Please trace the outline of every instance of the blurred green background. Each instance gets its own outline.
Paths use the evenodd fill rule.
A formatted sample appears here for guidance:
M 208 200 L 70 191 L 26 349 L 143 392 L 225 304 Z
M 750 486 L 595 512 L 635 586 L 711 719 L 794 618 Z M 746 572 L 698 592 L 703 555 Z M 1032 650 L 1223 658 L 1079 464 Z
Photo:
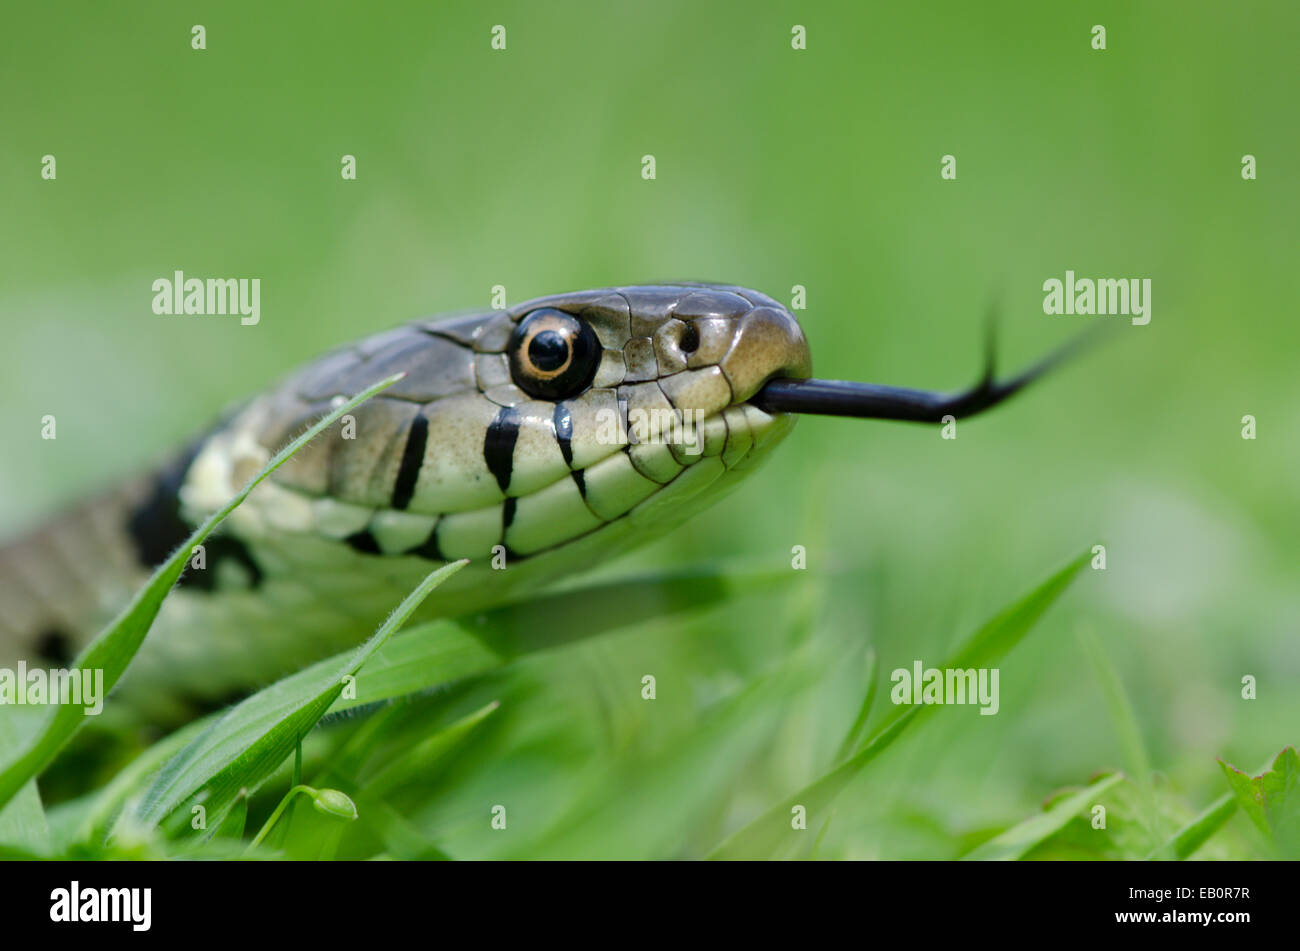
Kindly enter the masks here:
M 1000 714 L 946 710 L 860 777 L 840 800 L 821 855 L 946 858 L 980 830 L 1019 821 L 1055 789 L 1124 763 L 1120 740 L 1077 634 L 1092 630 L 1117 668 L 1163 788 L 1198 810 L 1226 789 L 1215 756 L 1252 768 L 1300 736 L 1297 320 L 1297 71 L 1300 21 L 1290 3 L 936 3 L 911 5 L 696 3 L 313 4 L 310 8 L 155 3 L 14 7 L 0 36 L 0 321 L 1 532 L 16 531 L 90 490 L 139 469 L 238 400 L 325 348 L 422 315 L 487 306 L 492 285 L 505 285 L 511 302 L 563 290 L 675 278 L 739 282 L 788 301 L 793 284 L 807 286 L 806 327 L 818 376 L 947 389 L 977 374 L 983 311 L 1001 301 L 1003 367 L 1020 366 L 1094 321 L 1043 315 L 1041 283 L 1052 276 L 1150 277 L 1154 318 L 990 416 L 962 424 L 954 442 L 928 427 L 810 418 L 743 488 L 669 538 L 606 569 L 627 573 L 698 564 L 786 565 L 792 544 L 807 546 L 809 590 L 743 598 L 725 609 L 532 658 L 475 689 L 504 705 L 438 796 L 412 796 L 406 811 L 456 855 L 693 855 L 826 769 L 862 698 L 865 648 L 875 646 L 883 670 L 933 663 L 989 615 L 1097 541 L 1108 545 L 1108 570 L 1088 573 L 1002 667 Z M 151 281 L 172 273 L 262 278 L 262 322 L 153 316 Z M 1259 840 L 1240 816 L 1222 850 L 1255 855 Z M 488 831 L 485 802 L 510 805 L 511 834 Z M 658 701 L 639 699 L 642 674 L 657 675 Z M 58 417 L 58 441 L 38 438 L 43 414 Z M 358 181 L 340 180 L 341 155 L 357 156 Z M 940 157 L 956 155 L 958 180 L 940 180 Z M 507 26 L 507 50 L 489 49 L 492 25 Z M 791 25 L 807 26 L 808 49 L 791 50 Z M 1258 157 L 1258 181 L 1240 178 L 1245 153 Z M 1090 48 L 1091 25 L 1106 26 L 1108 50 Z M 207 27 L 207 50 L 190 49 L 192 24 Z M 1240 699 L 1245 674 L 1259 678 L 1258 700 Z M 39 177 L 44 154 L 57 156 L 57 181 Z M 1258 439 L 1241 439 L 1242 415 L 1257 416 Z M 640 178 L 645 153 L 657 157 L 657 181 Z

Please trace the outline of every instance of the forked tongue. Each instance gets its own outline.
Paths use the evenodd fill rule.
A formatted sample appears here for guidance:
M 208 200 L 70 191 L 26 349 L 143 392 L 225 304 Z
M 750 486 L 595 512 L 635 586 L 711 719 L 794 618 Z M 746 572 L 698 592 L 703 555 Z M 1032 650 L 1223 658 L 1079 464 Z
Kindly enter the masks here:
M 974 386 L 954 394 L 880 384 L 820 379 L 772 379 L 749 402 L 765 411 L 940 423 L 945 416 L 965 418 L 982 412 L 1006 400 L 1095 340 L 1096 333 L 1083 334 L 1016 376 L 1006 380 L 995 380 L 994 336 L 990 325 L 983 377 Z

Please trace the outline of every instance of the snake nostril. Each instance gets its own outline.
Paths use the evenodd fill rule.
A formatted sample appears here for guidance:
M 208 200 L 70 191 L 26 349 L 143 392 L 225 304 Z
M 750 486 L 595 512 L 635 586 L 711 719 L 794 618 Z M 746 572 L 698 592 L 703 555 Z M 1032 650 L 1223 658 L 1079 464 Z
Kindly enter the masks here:
M 694 323 L 687 323 L 681 334 L 678 344 L 681 351 L 687 354 L 693 353 L 700 347 L 700 335 L 698 330 Z

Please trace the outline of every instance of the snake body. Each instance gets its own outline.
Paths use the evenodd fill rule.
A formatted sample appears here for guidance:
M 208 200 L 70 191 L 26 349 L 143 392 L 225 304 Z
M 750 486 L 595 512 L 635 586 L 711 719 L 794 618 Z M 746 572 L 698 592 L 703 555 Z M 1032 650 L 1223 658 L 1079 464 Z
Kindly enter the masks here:
M 358 642 L 438 562 L 468 557 L 472 563 L 426 603 L 423 616 L 467 613 L 515 597 L 661 535 L 714 501 L 756 465 L 793 426 L 794 416 L 760 410 L 749 401 L 770 378 L 810 376 L 810 351 L 799 324 L 785 307 L 757 291 L 722 285 L 677 284 L 607 288 L 538 298 L 504 310 L 410 323 L 328 353 L 237 408 L 160 469 L 116 488 L 0 550 L 0 657 L 38 662 L 81 648 L 201 519 L 221 506 L 286 442 L 341 400 L 401 370 L 406 376 L 309 444 L 253 492 L 204 548 L 204 567 L 190 570 L 167 600 L 126 681 L 205 697 L 257 683 Z M 699 419 L 699 453 L 669 438 L 611 439 L 609 422 L 640 415 Z

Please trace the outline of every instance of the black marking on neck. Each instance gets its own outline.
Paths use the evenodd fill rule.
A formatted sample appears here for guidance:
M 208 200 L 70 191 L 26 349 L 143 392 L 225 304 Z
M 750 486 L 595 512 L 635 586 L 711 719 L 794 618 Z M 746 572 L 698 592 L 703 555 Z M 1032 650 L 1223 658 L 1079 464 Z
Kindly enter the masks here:
M 181 516 L 179 492 L 189 468 L 211 434 L 216 432 L 223 423 L 219 424 L 197 439 L 158 472 L 145 499 L 129 513 L 125 528 L 138 562 L 151 571 L 166 561 L 171 554 L 189 538 L 192 529 Z M 208 592 L 216 590 L 218 565 L 225 559 L 242 565 L 249 576 L 249 588 L 256 588 L 262 583 L 264 574 L 248 547 L 238 538 L 229 535 L 213 534 L 204 541 L 205 568 L 200 570 L 188 565 L 178 583 L 179 587 Z
M 162 468 L 155 476 L 147 496 L 129 514 L 125 528 L 140 567 L 151 570 L 165 562 L 175 549 L 190 536 L 191 529 L 180 516 L 179 490 L 184 481 L 185 475 L 206 440 L 206 436 L 196 440 Z
M 376 539 L 367 528 L 345 537 L 344 542 L 357 551 L 366 554 L 383 554 Z
M 417 414 L 410 425 L 392 496 L 392 509 L 405 510 L 412 499 L 424 457 L 428 432 L 428 419 L 422 414 Z
M 571 476 L 579 491 L 582 498 L 585 500 L 586 496 L 585 475 L 582 469 L 571 471 Z
M 503 542 L 505 532 L 511 525 L 515 516 L 517 503 L 516 497 L 508 497 L 505 501 L 503 506 L 502 535 Z
M 512 477 L 514 448 L 517 440 L 520 421 L 517 411 L 512 407 L 502 407 L 488 429 L 484 441 L 484 459 L 489 470 L 495 476 L 502 491 L 506 492 Z
M 69 667 L 75 656 L 72 638 L 64 631 L 56 627 L 51 627 L 41 632 L 35 642 L 36 655 L 41 659 L 63 667 Z
M 566 465 L 572 467 L 572 416 L 566 405 L 562 402 L 556 404 L 553 421 L 556 437 Z
M 224 561 L 239 563 L 248 574 L 248 588 L 255 589 L 261 585 L 264 575 L 248 547 L 240 539 L 226 535 L 210 535 L 203 543 L 205 554 L 205 567 L 199 570 L 188 564 L 178 583 L 178 587 L 182 587 L 209 592 L 215 591 L 217 584 L 217 566 Z

